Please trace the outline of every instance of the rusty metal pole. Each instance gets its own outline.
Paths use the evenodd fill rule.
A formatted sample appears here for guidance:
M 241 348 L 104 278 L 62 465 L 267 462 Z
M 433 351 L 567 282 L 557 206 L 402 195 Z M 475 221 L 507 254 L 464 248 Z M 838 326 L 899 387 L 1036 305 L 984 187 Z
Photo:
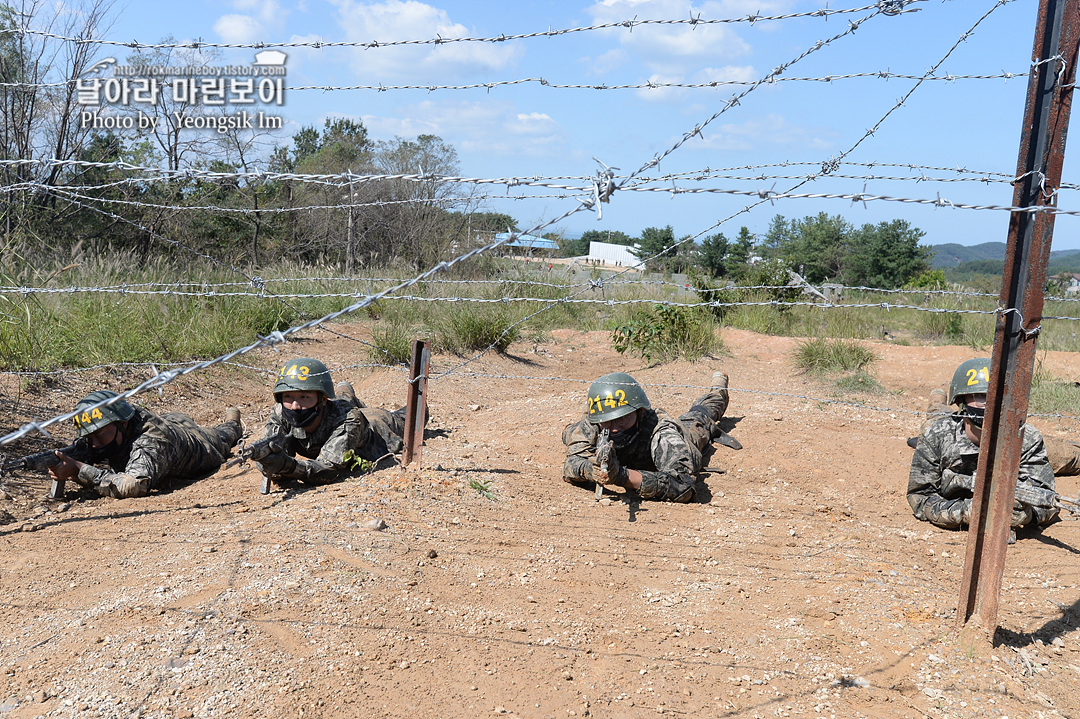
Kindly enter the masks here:
M 1011 214 L 1002 286 L 990 371 L 990 383 L 976 475 L 965 565 L 957 616 L 959 622 L 992 638 L 997 625 L 997 613 L 1022 445 L 1021 428 L 1026 420 L 1036 343 L 1042 319 L 1044 290 L 1055 217 L 1054 213 L 1015 211 Z M 1013 207 L 1055 207 L 1064 154 L 1080 35 L 1080 0 L 1041 0 L 1037 24 L 1013 201 Z
M 414 461 L 419 463 L 423 444 L 427 407 L 427 371 L 429 356 L 428 342 L 424 340 L 413 340 L 409 384 L 407 393 L 402 466 L 406 466 Z

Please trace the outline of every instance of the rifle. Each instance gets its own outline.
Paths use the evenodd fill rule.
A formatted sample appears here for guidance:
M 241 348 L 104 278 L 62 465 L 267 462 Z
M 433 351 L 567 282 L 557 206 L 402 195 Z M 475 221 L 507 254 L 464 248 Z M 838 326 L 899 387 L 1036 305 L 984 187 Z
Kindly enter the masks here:
M 55 454 L 58 452 L 80 461 L 88 454 L 89 444 L 85 439 L 81 439 L 66 447 L 46 450 L 3 463 L 0 467 L 0 474 L 5 474 L 16 470 L 43 471 L 60 463 L 60 458 Z M 48 497 L 56 500 L 64 495 L 65 480 L 53 479 Z
M 258 462 L 272 454 L 284 451 L 281 435 L 274 435 L 263 439 L 242 448 L 238 455 L 225 464 L 226 469 L 239 465 L 243 465 L 249 460 Z M 260 494 L 268 494 L 270 490 L 270 476 L 263 475 L 260 488 Z
M 612 446 L 610 440 L 610 431 L 605 428 L 600 433 L 597 443 L 597 456 L 599 463 L 599 471 L 606 476 L 608 472 L 608 467 Z M 597 481 L 596 484 L 595 498 L 598 500 L 602 498 L 603 492 L 603 483 Z
M 1033 507 L 1062 509 L 1080 515 L 1080 497 L 1073 499 L 1062 495 L 1052 490 L 1035 487 L 1025 482 L 1016 481 L 1015 499 L 1022 503 Z M 974 488 L 974 476 L 961 474 L 946 469 L 943 474 L 944 479 L 973 492 Z

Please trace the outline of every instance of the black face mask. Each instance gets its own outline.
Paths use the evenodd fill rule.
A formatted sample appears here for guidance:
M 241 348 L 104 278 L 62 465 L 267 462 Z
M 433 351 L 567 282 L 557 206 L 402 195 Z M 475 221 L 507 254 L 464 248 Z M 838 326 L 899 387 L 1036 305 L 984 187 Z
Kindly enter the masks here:
M 963 412 L 965 416 L 975 427 L 982 428 L 985 412 L 985 407 L 976 407 L 966 404 L 963 407 Z
M 322 407 L 322 403 L 318 401 L 315 405 L 307 409 L 293 410 L 282 407 L 282 415 L 285 420 L 294 427 L 303 428 L 309 425 L 318 417 Z
M 91 464 L 108 461 L 111 465 L 124 454 L 124 445 L 119 441 L 122 433 L 118 430 L 113 440 L 109 443 L 100 447 L 90 447 L 88 451 L 88 459 Z
M 637 438 L 639 433 L 639 424 L 636 422 L 632 428 L 625 430 L 611 433 L 610 438 L 611 444 L 618 449 L 623 449 L 633 444 Z

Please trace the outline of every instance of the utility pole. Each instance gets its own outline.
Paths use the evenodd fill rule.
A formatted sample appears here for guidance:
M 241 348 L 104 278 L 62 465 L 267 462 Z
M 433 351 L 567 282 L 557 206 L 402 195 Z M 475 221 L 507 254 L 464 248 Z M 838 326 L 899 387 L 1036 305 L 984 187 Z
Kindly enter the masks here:
M 1026 419 L 1037 338 L 1041 328 L 1045 283 L 1055 217 L 1054 213 L 1017 209 L 1011 213 L 1004 271 L 990 371 L 990 382 L 981 440 L 957 619 L 969 634 L 976 633 L 991 641 L 997 626 L 997 613 L 1022 445 L 1021 429 Z M 1080 37 L 1080 0 L 1040 0 L 1013 202 L 1015 208 L 1056 208 L 1067 134 Z

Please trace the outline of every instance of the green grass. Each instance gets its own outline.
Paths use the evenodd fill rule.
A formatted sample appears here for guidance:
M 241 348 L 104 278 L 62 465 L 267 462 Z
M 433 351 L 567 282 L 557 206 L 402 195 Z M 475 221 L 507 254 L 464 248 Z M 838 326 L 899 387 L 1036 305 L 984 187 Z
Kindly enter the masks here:
M 527 269 L 506 260 L 490 258 L 484 262 L 464 263 L 435 277 L 441 280 L 501 279 L 498 284 L 419 283 L 405 292 L 422 297 L 534 298 L 502 303 L 410 301 L 389 297 L 342 320 L 363 323 L 356 336 L 370 338 L 369 357 L 375 362 L 407 361 L 414 337 L 431 337 L 436 351 L 466 354 L 493 346 L 499 351 L 512 351 L 511 344 L 520 339 L 544 342 L 554 329 L 601 330 L 624 335 L 627 351 L 661 363 L 678 357 L 692 360 L 725 352 L 720 330 L 728 326 L 773 335 L 830 338 L 858 345 L 857 340 L 882 338 L 883 328 L 910 344 L 959 344 L 987 353 L 995 332 L 993 314 L 960 314 L 960 310 L 994 311 L 997 297 L 942 296 L 919 291 L 897 294 L 850 291 L 841 303 L 868 305 L 859 308 L 758 305 L 726 308 L 722 317 L 697 308 L 657 308 L 655 300 L 694 301 L 695 297 L 663 285 L 605 283 L 602 287 L 588 287 L 589 273 L 564 278 Z M 0 284 L 9 286 L 100 287 L 167 282 L 176 291 L 199 291 L 205 286 L 231 282 L 239 286 L 214 288 L 218 296 L 81 293 L 34 294 L 0 293 L 0 370 L 45 370 L 122 362 L 168 362 L 215 357 L 254 341 L 256 336 L 283 329 L 354 303 L 360 295 L 382 291 L 394 282 L 363 278 L 280 280 L 274 278 L 339 277 L 340 268 L 284 262 L 257 270 L 268 283 L 264 295 L 245 285 L 245 278 L 224 266 L 166 255 L 151 256 L 76 248 L 71 255 L 34 262 L 11 253 L 0 259 Z M 1080 321 L 1045 319 L 1039 339 L 1040 350 L 1080 352 Z M 1056 407 L 1071 401 L 1069 386 L 1049 381 L 1044 392 L 1054 395 L 1043 400 Z M 777 300 L 761 291 L 711 290 L 750 303 Z M 1047 302 L 1044 315 L 1080 316 L 1076 302 Z M 642 300 L 635 304 L 589 304 L 558 301 L 566 297 L 600 300 Z M 401 269 L 368 268 L 373 278 L 402 278 L 410 275 Z M 273 293 L 319 294 L 342 293 L 343 297 L 273 298 Z M 948 312 L 929 312 L 903 307 L 942 308 Z M 805 360 L 812 365 L 823 360 L 809 355 Z M 865 385 L 865 380 L 852 377 L 853 386 Z M 246 293 L 228 298 L 221 293 Z M 811 355 L 825 348 L 809 348 Z
M 874 351 L 862 343 L 852 340 L 817 337 L 798 344 L 794 353 L 794 365 L 805 372 L 819 374 L 828 374 L 842 372 L 864 372 L 881 358 Z
M 868 373 L 862 370 L 858 370 L 842 376 L 835 381 L 835 386 L 842 392 L 857 392 L 877 394 L 885 392 L 885 388 L 879 383 L 877 379 Z
M 412 343 L 416 336 L 407 325 L 396 322 L 382 323 L 373 330 L 371 340 L 371 345 L 368 349 L 369 358 L 373 363 L 382 364 L 407 364 L 411 361 L 412 349 Z
M 483 497 L 494 502 L 496 500 L 496 496 L 492 488 L 492 484 L 491 480 L 482 480 L 470 476 L 468 480 L 468 486 Z
M 445 351 L 457 354 L 479 351 L 491 347 L 503 353 L 520 335 L 520 326 L 515 324 L 519 319 L 510 309 L 496 306 L 464 302 L 453 306 L 442 315 L 434 318 L 434 348 L 438 351 Z
M 1068 381 L 1055 377 L 1043 369 L 1040 361 L 1036 365 L 1032 380 L 1031 392 L 1029 398 L 1029 412 L 1043 414 L 1076 414 L 1080 404 L 1080 384 L 1074 381 Z

